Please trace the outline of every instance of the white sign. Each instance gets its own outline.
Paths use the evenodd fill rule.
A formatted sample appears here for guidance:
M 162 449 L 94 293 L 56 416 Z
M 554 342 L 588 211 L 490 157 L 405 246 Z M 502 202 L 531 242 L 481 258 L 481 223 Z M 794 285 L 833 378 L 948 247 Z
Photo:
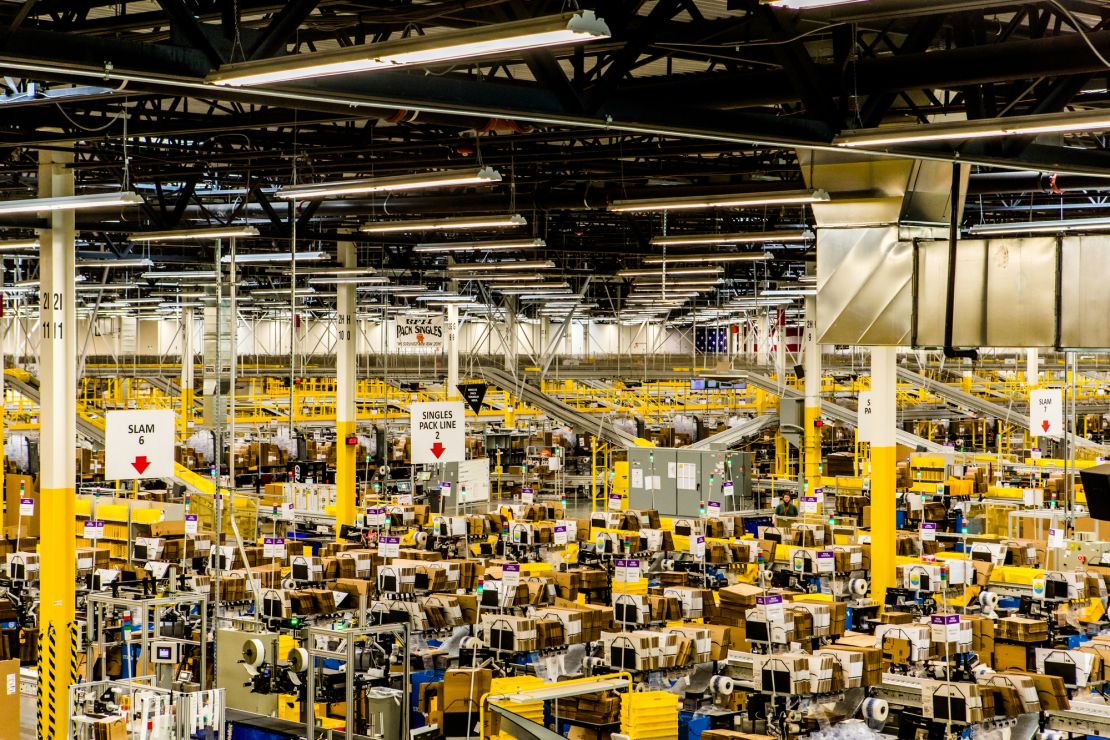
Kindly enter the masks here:
M 502 566 L 502 576 L 501 580 L 504 585 L 515 588 L 520 584 L 520 563 L 507 563 Z
M 714 501 L 707 501 L 707 516 L 711 519 L 719 519 L 721 515 L 721 503 Z
M 84 524 L 84 535 L 86 539 L 97 540 L 103 538 L 104 532 L 104 521 L 88 520 Z
M 433 464 L 447 462 L 459 462 L 465 460 L 465 403 L 461 402 L 419 402 L 411 404 L 410 425 L 411 455 L 413 464 Z
M 172 477 L 174 473 L 175 414 L 171 409 L 138 411 L 108 411 L 106 415 L 105 480 L 151 479 Z
M 561 526 L 565 528 L 567 540 L 568 542 L 577 540 L 577 521 L 572 519 L 567 520 L 557 520 L 556 523 L 557 527 Z
M 189 536 L 197 536 L 199 525 L 198 515 L 192 514 L 185 514 L 185 534 Z
M 689 540 L 689 550 L 695 559 L 702 559 L 705 555 L 705 535 L 690 535 Z
M 762 606 L 768 622 L 782 622 L 785 616 L 783 602 L 783 597 L 780 595 L 771 595 L 767 596 L 756 596 L 757 606 Z
M 1061 389 L 1045 389 L 1043 390 L 1031 390 L 1030 395 L 1030 427 L 1032 436 L 1061 437 L 1064 431 L 1063 414 L 1063 401 Z
M 384 526 L 386 510 L 384 507 L 378 507 L 374 508 L 368 508 L 366 512 L 366 518 L 367 526 L 379 526 L 377 527 Z
M 470 503 L 490 500 L 491 491 L 490 482 L 490 462 L 488 458 L 483 457 L 460 461 L 458 465 L 458 479 L 457 484 L 459 491 L 458 499 L 460 503 Z
M 568 544 L 567 529 L 565 525 L 556 525 L 554 528 L 554 545 L 564 545 Z
M 31 517 L 34 513 L 34 499 L 26 498 L 21 498 L 19 505 L 20 517 Z
M 801 513 L 806 514 L 816 514 L 817 510 L 818 498 L 815 496 L 803 496 L 802 498 Z
M 615 571 L 614 578 L 616 582 L 627 583 L 635 583 L 639 582 L 641 575 L 641 562 L 637 559 L 633 559 L 625 560 L 619 559 L 614 561 L 615 565 Z
M 394 558 L 399 556 L 400 541 L 402 539 L 398 536 L 384 536 L 379 538 L 378 547 L 378 553 L 379 557 L 390 558 Z
M 521 491 L 521 498 L 522 504 L 534 504 L 534 489 L 531 487 L 523 487 Z
M 621 509 L 622 501 L 622 495 L 618 493 L 611 493 L 608 498 L 608 509 L 614 511 L 618 511 Z
M 874 442 L 876 413 L 874 391 L 861 391 L 858 395 L 857 428 L 858 439 L 862 442 Z
M 395 338 L 398 349 L 404 351 L 424 349 L 437 352 L 442 350 L 444 342 L 445 330 L 444 316 L 439 316 L 398 316 L 395 323 Z
M 924 522 L 921 526 L 920 533 L 922 541 L 936 541 L 936 533 L 937 527 L 936 523 Z
M 725 480 L 722 486 L 722 492 L 724 496 L 729 497 L 733 497 L 735 489 L 733 481 L 729 480 Z
M 1048 535 L 1047 548 L 1064 548 L 1064 529 L 1049 528 Z

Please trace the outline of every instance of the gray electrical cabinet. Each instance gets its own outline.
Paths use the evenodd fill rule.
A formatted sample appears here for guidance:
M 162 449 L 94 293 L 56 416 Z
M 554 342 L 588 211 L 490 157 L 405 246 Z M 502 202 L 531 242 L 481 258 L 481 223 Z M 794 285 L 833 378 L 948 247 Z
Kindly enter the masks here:
M 752 453 L 721 450 L 693 450 L 681 448 L 637 448 L 628 448 L 629 474 L 629 505 L 635 509 L 656 509 L 663 516 L 695 517 L 701 514 L 702 506 L 711 500 L 720 503 L 722 512 L 741 510 L 752 507 Z

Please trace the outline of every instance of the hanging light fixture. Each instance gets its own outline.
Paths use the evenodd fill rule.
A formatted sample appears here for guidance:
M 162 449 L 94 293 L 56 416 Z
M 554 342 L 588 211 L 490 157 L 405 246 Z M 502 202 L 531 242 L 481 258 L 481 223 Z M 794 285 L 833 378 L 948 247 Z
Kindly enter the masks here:
M 259 236 L 259 232 L 256 227 L 248 225 L 227 225 L 223 226 L 176 230 L 141 232 L 128 235 L 128 240 L 134 242 L 169 241 Z
M 527 249 L 542 248 L 546 246 L 546 242 L 542 239 L 520 239 L 516 240 L 470 241 L 436 243 L 424 243 L 416 245 L 413 249 L 414 252 L 423 253 L 448 253 L 462 251 L 509 251 Z
M 527 225 L 527 220 L 522 215 L 508 215 L 506 216 L 480 216 L 460 218 L 427 219 L 419 220 L 370 222 L 360 227 L 362 233 L 392 233 L 422 231 L 450 231 L 476 229 L 509 228 Z
M 80 195 L 49 198 L 11 200 L 0 202 L 0 214 L 49 212 L 61 210 L 84 210 L 122 206 L 139 205 L 143 203 L 143 199 L 135 193 L 130 191 L 86 195 Z
M 616 200 L 607 209 L 612 212 L 642 212 L 680 210 L 691 210 L 713 208 L 800 204 L 809 204 L 829 201 L 831 196 L 824 190 L 812 190 L 810 191 L 789 191 L 765 193 L 739 194 L 731 194 L 711 196 L 699 196 L 629 200 Z
M 365 44 L 328 51 L 225 65 L 206 79 L 216 85 L 241 86 L 260 85 L 336 75 L 436 64 L 521 52 L 533 49 L 581 43 L 607 38 L 611 35 L 606 24 L 590 10 L 446 32 L 429 36 L 417 36 L 376 44 Z
M 391 192 L 453 186 L 494 184 L 501 181 L 501 175 L 497 170 L 488 167 L 473 169 L 444 170 L 384 178 L 365 179 L 283 187 L 278 189 L 275 196 L 285 199 L 310 200 L 336 196 L 382 192 Z

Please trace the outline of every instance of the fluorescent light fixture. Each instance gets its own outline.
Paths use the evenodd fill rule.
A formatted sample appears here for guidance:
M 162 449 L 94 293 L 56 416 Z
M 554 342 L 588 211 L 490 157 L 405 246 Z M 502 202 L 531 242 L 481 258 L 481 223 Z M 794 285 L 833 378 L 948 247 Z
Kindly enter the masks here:
M 543 239 L 518 239 L 512 240 L 470 241 L 435 243 L 422 243 L 415 246 L 412 251 L 420 253 L 446 253 L 462 251 L 508 251 L 526 249 L 542 248 L 547 245 Z
M 725 244 L 741 244 L 771 242 L 796 242 L 810 240 L 815 236 L 812 232 L 804 230 L 795 230 L 791 231 L 767 232 L 724 233 L 718 234 L 697 234 L 657 237 L 652 238 L 651 242 L 652 246 L 683 246 Z
M 816 289 L 769 289 L 761 292 L 760 297 L 772 298 L 789 297 L 794 298 L 801 297 L 816 296 L 817 292 Z
M 256 289 L 251 291 L 252 295 L 259 296 L 288 296 L 291 292 L 290 288 L 267 288 L 263 289 Z M 313 286 L 297 288 L 297 294 L 312 294 L 317 291 Z
M 136 233 L 128 235 L 128 240 L 134 242 L 167 241 L 240 237 L 252 237 L 260 235 L 256 227 L 247 225 L 228 225 L 224 226 L 162 231 L 155 231 Z
M 699 287 L 710 288 L 722 285 L 724 281 L 720 279 L 707 279 L 703 280 L 697 279 L 670 279 L 669 274 L 666 280 L 661 279 L 653 280 L 636 280 L 633 284 L 633 288 L 658 288 L 663 286 L 680 288 L 685 287 Z
M 416 36 L 378 44 L 365 44 L 336 50 L 225 65 L 207 77 L 207 82 L 218 85 L 244 86 L 266 84 L 352 73 L 436 64 L 520 52 L 532 49 L 573 44 L 608 38 L 610 34 L 607 25 L 590 10 L 447 32 L 430 36 Z
M 1110 129 L 1110 110 L 1089 110 L 1083 111 L 939 123 L 926 125 L 894 126 L 846 131 L 832 141 L 836 145 L 846 147 L 873 147 L 895 144 L 1030 135 L 1049 133 L 1069 133 Z
M 764 251 L 753 253 L 731 253 L 727 252 L 699 254 L 682 254 L 652 255 L 644 258 L 644 264 L 679 264 L 683 263 L 702 264 L 709 264 L 725 262 L 762 261 L 773 259 L 773 253 Z
M 272 252 L 270 253 L 236 253 L 235 260 L 236 264 L 292 262 L 294 254 L 290 252 Z M 298 262 L 305 261 L 316 261 L 330 259 L 329 253 L 322 251 L 307 251 L 296 253 L 295 257 Z M 231 254 L 225 254 L 222 258 L 222 263 L 231 263 Z
M 762 0 L 765 4 L 786 9 L 801 10 L 820 8 L 864 2 L 866 0 Z
M 131 268 L 148 268 L 153 266 L 153 262 L 148 258 L 120 258 L 105 256 L 106 257 L 84 258 L 76 260 L 75 265 L 77 267 Z
M 463 281 L 468 281 L 492 283 L 540 281 L 544 280 L 548 276 L 538 273 L 530 273 L 512 274 L 502 273 L 502 274 L 462 275 L 452 276 L 452 279 Z
M 36 249 L 40 248 L 40 242 L 38 238 L 31 238 L 27 239 L 9 240 L 0 241 L 0 253 L 15 252 L 32 249 Z
M 714 275 L 722 272 L 724 268 L 716 267 L 678 267 L 673 269 L 627 269 L 618 271 L 616 276 L 623 277 L 654 277 L 696 275 Z
M 480 263 L 466 263 L 454 264 L 447 267 L 447 272 L 480 272 L 488 270 L 512 270 L 517 269 L 526 270 L 555 268 L 555 262 L 548 260 L 534 260 L 532 261 L 498 262 Z
M 160 299 L 173 298 L 182 300 L 195 299 L 199 299 L 207 297 L 208 293 L 201 291 L 195 291 L 193 292 L 155 292 L 150 295 Z M 256 294 L 262 291 L 251 291 Z
M 448 231 L 493 228 L 509 228 L 528 225 L 526 218 L 518 214 L 502 216 L 478 216 L 474 217 L 397 221 L 370 222 L 359 228 L 362 233 L 393 233 L 419 231 Z
M 469 303 L 474 301 L 474 297 L 467 295 L 449 294 L 423 293 L 414 297 L 419 301 L 434 301 L 446 303 Z
M 388 283 L 388 278 L 383 276 L 369 275 L 337 275 L 333 276 L 327 276 L 313 277 L 308 280 L 309 285 L 324 285 L 328 284 L 339 285 L 361 285 L 384 284 Z
M 983 224 L 974 225 L 967 229 L 968 233 L 975 235 L 991 235 L 1021 233 L 1055 233 L 1073 231 L 1101 231 L 1110 229 L 1110 217 L 1080 219 Z
M 608 210 L 614 212 L 635 212 L 701 209 L 723 207 L 737 207 L 815 203 L 829 201 L 829 194 L 822 190 L 810 190 L 806 191 L 788 191 L 767 193 L 731 194 L 712 196 L 695 196 L 675 198 L 663 198 L 613 201 Z
M 154 271 L 142 273 L 141 278 L 149 280 L 169 279 L 182 280 L 215 280 L 217 275 L 215 270 L 198 270 L 194 271 Z
M 364 285 L 358 287 L 356 290 L 382 292 L 420 292 L 428 290 L 424 285 Z
M 313 268 L 301 270 L 298 270 L 298 275 L 311 277 L 326 276 L 354 276 L 374 274 L 376 271 L 372 268 L 364 266 L 362 267 Z
M 0 214 L 31 213 L 65 210 L 81 210 L 136 205 L 143 204 L 143 198 L 131 191 L 122 191 L 109 193 L 48 198 L 0 201 Z
M 276 192 L 277 197 L 288 199 L 309 200 L 335 196 L 383 192 L 390 192 L 453 186 L 490 184 L 500 182 L 502 178 L 499 172 L 491 167 L 481 168 L 434 171 L 387 178 L 379 178 L 283 187 Z

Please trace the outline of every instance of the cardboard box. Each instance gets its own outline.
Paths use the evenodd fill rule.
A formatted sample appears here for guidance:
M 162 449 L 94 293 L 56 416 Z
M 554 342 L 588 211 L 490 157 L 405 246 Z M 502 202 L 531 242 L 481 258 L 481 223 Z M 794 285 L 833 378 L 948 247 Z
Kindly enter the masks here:
M 1000 671 L 1029 671 L 1029 649 L 1027 645 L 996 640 L 994 650 L 994 669 Z
M 20 740 L 20 711 L 21 707 L 20 680 L 20 660 L 17 658 L 0 661 L 0 716 L 4 716 L 4 722 L 0 724 L 0 740 Z M 126 730 L 123 737 L 126 738 Z

